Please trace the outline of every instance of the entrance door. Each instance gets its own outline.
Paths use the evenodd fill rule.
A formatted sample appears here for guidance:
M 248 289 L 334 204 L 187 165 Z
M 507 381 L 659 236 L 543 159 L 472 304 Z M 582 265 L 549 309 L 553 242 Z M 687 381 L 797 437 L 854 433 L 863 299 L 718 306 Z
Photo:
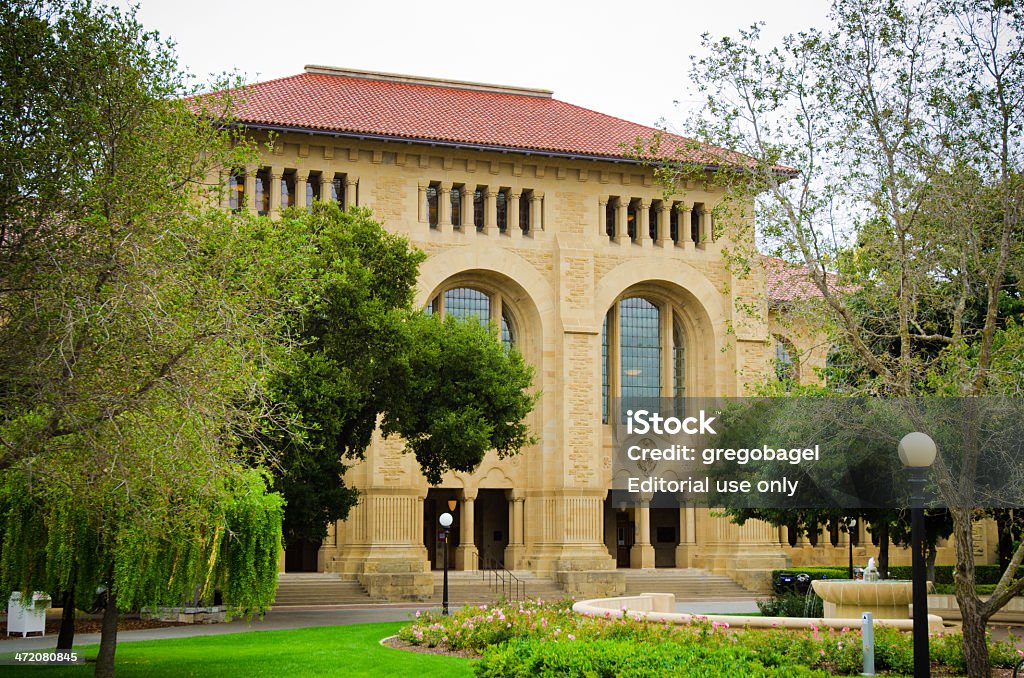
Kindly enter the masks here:
M 287 544 L 285 555 L 285 572 L 318 572 L 318 553 L 321 545 L 321 541 L 296 540 Z
M 616 538 L 617 550 L 616 557 L 617 567 L 622 568 L 630 568 L 630 551 L 634 543 L 635 537 L 635 523 L 629 520 L 629 515 L 625 512 L 618 512 L 616 515 Z

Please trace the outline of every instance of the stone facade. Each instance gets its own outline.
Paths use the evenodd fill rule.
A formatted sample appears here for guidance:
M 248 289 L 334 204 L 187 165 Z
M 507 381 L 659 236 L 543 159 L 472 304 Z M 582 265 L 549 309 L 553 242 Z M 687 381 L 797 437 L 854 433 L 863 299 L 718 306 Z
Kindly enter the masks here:
M 599 159 L 505 149 L 461 148 L 400 139 L 372 139 L 284 129 L 279 131 L 257 167 L 245 168 L 243 201 L 248 209 L 258 209 L 254 178 L 259 170 L 269 177 L 271 216 L 281 208 L 281 181 L 293 187 L 294 204 L 304 207 L 309 180 L 327 197 L 335 180 L 344 185 L 344 202 L 369 208 L 389 231 L 400 233 L 429 255 L 421 270 L 416 302 L 424 307 L 454 288 L 471 288 L 489 297 L 491 319 L 508 323 L 516 345 L 536 371 L 536 388 L 543 394 L 528 422 L 540 443 L 503 462 L 490 454 L 474 474 L 448 473 L 438 487 L 428 486 L 412 456 L 403 454 L 401 441 L 375 438 L 365 460 L 349 470 L 345 481 L 361 491 L 361 499 L 346 521 L 334 525 L 319 551 L 318 569 L 358 578 L 374 596 L 412 600 L 432 592 L 431 569 L 440 565 L 436 517 L 455 501 L 454 566 L 460 570 L 501 565 L 555 577 L 573 595 L 620 593 L 624 585 L 618 567 L 700 567 L 727 574 L 751 588 L 764 588 L 768 570 L 793 564 L 845 563 L 846 535 L 832 548 L 826 535 L 813 547 L 804 540 L 791 547 L 784 531 L 755 521 L 740 528 L 699 508 L 653 509 L 645 504 L 614 506 L 608 498 L 611 481 L 611 429 L 602 422 L 602 330 L 606 315 L 622 298 L 642 297 L 676 320 L 685 350 L 683 369 L 687 396 L 738 396 L 773 367 L 774 337 L 789 331 L 768 310 L 761 271 L 741 279 L 729 272 L 722 249 L 729 246 L 714 222 L 714 208 L 724 197 L 716 187 L 690 183 L 667 197 L 648 167 L 623 159 Z M 801 378 L 814 379 L 810 365 L 824 363 L 824 350 L 806 335 L 789 339 L 800 347 Z M 664 360 L 662 395 L 672 397 L 672 361 Z M 475 228 L 473 196 L 479 191 L 483 202 L 483 225 Z M 670 232 L 671 210 L 696 220 L 682 219 L 675 240 Z M 870 543 L 862 532 L 856 560 L 866 562 Z M 499 202 L 503 200 L 505 229 L 499 228 Z M 759 310 L 751 315 L 736 310 L 751 304 Z M 666 324 L 665 347 L 672 346 L 671 328 Z M 266 142 L 266 133 L 253 128 L 254 138 Z M 461 197 L 453 209 L 452 191 Z

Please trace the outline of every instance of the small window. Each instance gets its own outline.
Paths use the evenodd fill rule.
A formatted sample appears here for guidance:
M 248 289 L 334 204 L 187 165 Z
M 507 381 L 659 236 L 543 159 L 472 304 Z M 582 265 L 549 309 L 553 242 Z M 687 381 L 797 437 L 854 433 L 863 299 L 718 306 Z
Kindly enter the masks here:
M 658 237 L 658 220 L 661 203 L 659 202 L 652 202 L 649 209 L 649 235 L 650 239 L 656 241 Z
M 260 215 L 268 215 L 270 206 L 270 180 L 269 169 L 263 168 L 258 171 L 256 175 L 255 190 L 255 199 L 257 210 Z
M 523 191 L 519 199 L 519 227 L 524 234 L 529 234 L 531 227 L 531 217 L 532 191 Z
M 237 212 L 242 211 L 245 206 L 245 175 L 238 172 L 232 172 L 229 177 L 228 184 L 228 192 L 229 206 L 232 211 Z
M 485 199 L 483 191 L 478 188 L 474 191 L 473 198 L 473 220 L 476 230 L 481 232 L 484 228 L 484 223 Z
M 457 228 L 461 227 L 462 205 L 462 194 L 464 189 L 460 187 L 453 187 L 450 193 L 451 215 L 451 222 L 453 227 Z
M 428 218 L 428 222 L 431 228 L 436 228 L 438 225 L 438 210 L 439 206 L 438 201 L 438 190 L 436 185 L 432 184 L 426 188 L 426 194 Z
M 306 183 L 306 202 L 307 210 L 311 210 L 314 202 L 321 199 L 320 193 L 321 191 L 321 173 L 311 173 L 310 174 Z
M 508 211 L 508 192 L 504 190 L 500 190 L 496 196 L 497 224 L 499 232 L 505 233 L 508 225 L 507 221 Z
M 700 225 L 701 213 L 704 207 L 703 203 L 695 203 L 691 212 L 691 237 L 694 243 L 701 243 Z
M 614 239 L 615 235 L 617 210 L 616 198 L 609 198 L 608 202 L 605 209 L 606 233 L 610 239 Z
M 295 203 L 296 176 L 294 171 L 287 171 L 282 175 L 280 187 L 281 208 L 293 207 Z
M 331 185 L 331 193 L 330 200 L 339 204 L 343 209 L 346 205 L 346 176 L 343 174 L 335 174 L 334 178 Z
M 669 227 L 670 233 L 670 240 L 676 243 L 680 242 L 679 241 L 680 204 L 677 202 L 672 204 L 670 212 L 670 223 Z
M 792 386 L 798 383 L 799 377 L 798 365 L 794 359 L 794 352 L 792 344 L 787 340 L 781 337 L 775 336 L 775 368 L 776 378 L 783 383 L 787 391 L 792 389 Z

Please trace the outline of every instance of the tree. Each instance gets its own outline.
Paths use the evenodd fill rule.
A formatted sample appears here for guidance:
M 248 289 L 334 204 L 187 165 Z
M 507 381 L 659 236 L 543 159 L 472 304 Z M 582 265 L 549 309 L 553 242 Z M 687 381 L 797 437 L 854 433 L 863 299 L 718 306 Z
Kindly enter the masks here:
M 707 96 L 707 105 L 693 127 L 696 137 L 748 155 L 745 171 L 718 171 L 709 179 L 728 188 L 742 206 L 755 198 L 765 242 L 784 258 L 803 264 L 820 295 L 807 303 L 834 342 L 845 345 L 864 371 L 858 392 L 902 397 L 929 394 L 970 397 L 1017 388 L 1020 370 L 993 352 L 999 342 L 1013 343 L 1015 326 L 1006 321 L 1019 294 L 1021 216 L 1024 203 L 1020 145 L 1024 108 L 1024 17 L 1018 4 L 992 0 L 959 3 L 865 0 L 833 4 L 834 29 L 791 34 L 780 47 L 762 51 L 756 26 L 734 38 L 705 39 L 708 56 L 694 60 L 693 79 Z M 942 459 L 935 468 L 938 485 L 951 510 L 957 558 L 956 591 L 964 622 L 965 649 L 970 676 L 986 676 L 990 671 L 983 635 L 988 618 L 1024 588 L 1024 580 L 1014 579 L 1024 548 L 1018 548 L 989 601 L 981 602 L 975 590 L 970 490 Z M 664 169 L 668 181 L 696 173 L 706 179 L 708 168 L 677 165 Z M 962 468 L 970 468 L 986 454 L 979 445 L 968 445 L 959 451 Z
M 386 232 L 364 208 L 344 211 L 335 204 L 316 203 L 310 211 L 285 211 L 278 226 L 304 235 L 303 292 L 287 330 L 300 338 L 302 346 L 270 383 L 277 407 L 294 415 L 301 428 L 261 434 L 262 442 L 275 451 L 275 487 L 286 497 L 285 530 L 287 542 L 323 539 L 329 523 L 346 517 L 358 494 L 342 480 L 348 461 L 362 459 L 380 417 L 383 433 L 403 435 L 429 481 L 435 485 L 446 470 L 472 471 L 491 448 L 503 455 L 514 454 L 533 440 L 523 422 L 537 398 L 526 393 L 532 382 L 532 371 L 516 351 L 505 351 L 494 335 L 474 319 L 464 323 L 452 318 L 443 323 L 412 308 L 418 267 L 425 257 L 402 237 Z
M 133 15 L 75 0 L 48 2 L 19 0 L 0 7 L 0 143 L 5 159 L 0 174 L 0 553 L 0 595 L 44 585 L 56 597 L 88 601 L 101 583 L 109 597 L 96 675 L 113 676 L 117 610 L 192 599 L 194 587 L 223 586 L 232 604 L 258 611 L 272 600 L 280 541 L 281 499 L 267 491 L 263 477 L 239 464 L 239 431 L 252 430 L 255 419 L 285 424 L 260 406 L 265 371 L 289 345 L 281 330 L 292 281 L 276 272 L 291 270 L 293 251 L 287 232 L 243 230 L 231 215 L 202 207 L 210 197 L 205 181 L 219 170 L 244 164 L 252 149 L 227 125 L 231 96 L 200 102 L 184 100 L 190 92 L 167 44 L 143 30 Z

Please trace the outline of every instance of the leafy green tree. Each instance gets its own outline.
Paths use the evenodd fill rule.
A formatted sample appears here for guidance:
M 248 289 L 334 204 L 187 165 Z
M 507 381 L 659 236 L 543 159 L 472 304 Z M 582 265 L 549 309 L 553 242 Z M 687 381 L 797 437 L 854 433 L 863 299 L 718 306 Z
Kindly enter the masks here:
M 857 392 L 905 397 L 926 394 L 967 396 L 1016 391 L 1020 376 L 1012 360 L 996 355 L 997 344 L 1013 345 L 1015 325 L 1007 323 L 1018 305 L 1024 189 L 1020 140 L 1024 118 L 1024 15 L 1018 3 L 983 0 L 961 3 L 910 0 L 881 3 L 859 0 L 833 4 L 833 28 L 790 35 L 778 48 L 762 49 L 757 25 L 732 37 L 704 41 L 709 54 L 694 61 L 693 80 L 707 96 L 707 105 L 692 127 L 698 138 L 748 155 L 745 171 L 718 171 L 710 180 L 727 188 L 741 206 L 756 201 L 763 245 L 804 266 L 821 296 L 807 301 L 804 320 L 826 332 L 858 362 Z M 981 602 L 975 591 L 972 524 L 975 515 L 968 483 L 941 458 L 935 469 L 938 485 L 951 510 L 957 557 L 956 591 L 963 618 L 968 672 L 973 676 L 988 676 L 990 668 L 984 641 L 986 621 L 1024 586 L 1015 576 L 1024 551 L 1018 548 L 990 599 Z M 971 469 L 987 453 L 979 445 L 958 449 L 960 468 Z M 663 168 L 667 182 L 708 171 L 679 164 Z M 737 250 L 751 241 L 749 232 L 736 233 Z M 922 417 L 911 422 L 919 430 L 928 430 Z M 719 165 L 736 167 L 733 155 Z
M 268 366 L 289 347 L 282 327 L 293 281 L 277 272 L 292 270 L 293 248 L 283 233 L 245 229 L 228 213 L 202 208 L 211 196 L 205 182 L 219 171 L 244 164 L 252 150 L 227 124 L 230 95 L 204 102 L 184 100 L 191 93 L 168 45 L 141 28 L 134 15 L 76 0 L 16 0 L 0 6 L 0 143 L 5 161 L 0 168 L 0 556 L 0 594 L 43 586 L 57 597 L 87 602 L 101 582 L 109 595 L 96 675 L 113 676 L 117 611 L 163 602 L 181 603 L 216 584 L 224 588 L 231 604 L 258 611 L 272 600 L 280 541 L 281 502 L 259 475 L 239 464 L 238 435 L 274 413 L 257 404 Z
M 436 484 L 446 470 L 472 471 L 490 448 L 502 455 L 513 454 L 533 440 L 523 420 L 537 399 L 528 393 L 534 375 L 517 351 L 505 351 L 495 335 L 475 320 L 464 322 L 424 316 L 412 307 L 419 264 L 426 258 L 402 237 L 386 232 L 365 209 L 341 210 L 336 204 L 318 203 L 310 211 L 286 210 L 277 226 L 305 238 L 302 278 L 304 288 L 289 328 L 303 343 L 270 385 L 278 406 L 299 422 L 299 428 L 260 434 L 262 443 L 275 451 L 275 487 L 286 496 L 285 531 L 287 542 L 323 539 L 329 523 L 346 517 L 358 494 L 342 478 L 349 462 L 363 458 L 380 417 L 384 434 L 403 435 L 429 481 Z

